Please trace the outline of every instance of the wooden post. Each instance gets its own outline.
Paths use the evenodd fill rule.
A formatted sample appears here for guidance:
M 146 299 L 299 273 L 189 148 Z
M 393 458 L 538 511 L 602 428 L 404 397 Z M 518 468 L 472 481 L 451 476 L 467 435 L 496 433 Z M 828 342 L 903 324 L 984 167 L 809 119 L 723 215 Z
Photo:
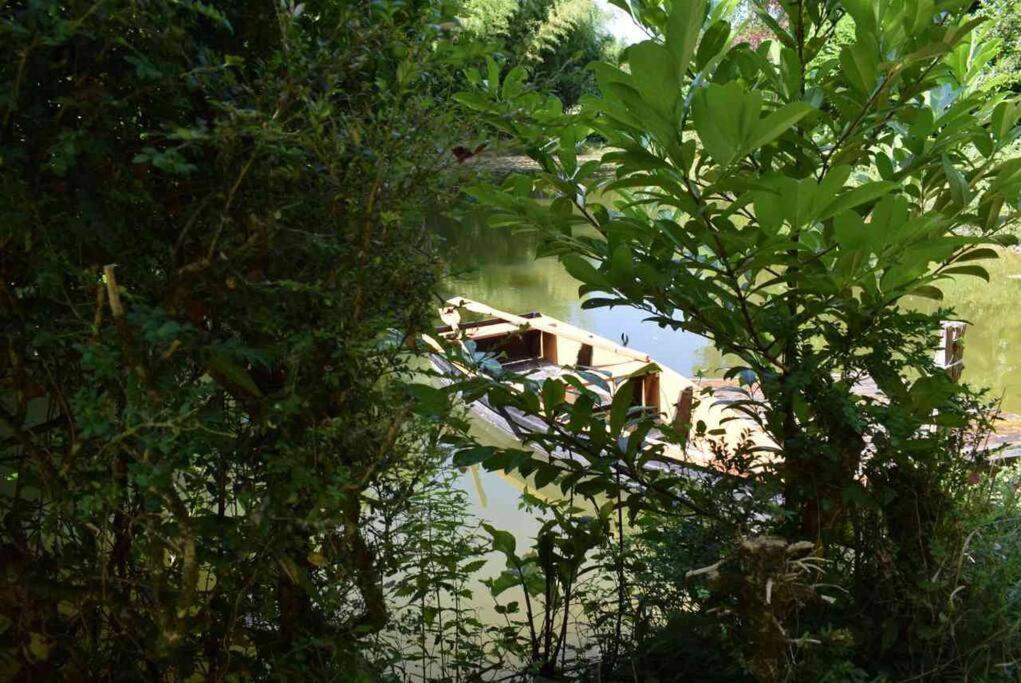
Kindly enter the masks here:
M 450 327 L 453 332 L 457 332 L 459 327 L 460 319 L 460 313 L 455 306 L 447 306 L 440 309 L 440 317 L 443 322 Z
M 649 373 L 643 377 L 643 390 L 644 396 L 643 405 L 652 409 L 657 415 L 660 411 L 660 382 L 658 373 Z
M 935 362 L 937 366 L 943 368 L 953 382 L 958 382 L 964 368 L 963 357 L 963 337 L 967 327 L 966 323 L 958 321 L 942 321 L 941 344 L 936 353 Z
M 553 364 L 558 364 L 558 339 L 556 335 L 543 331 L 541 334 L 541 351 L 543 359 Z
M 682 390 L 675 405 L 675 414 L 672 423 L 675 428 L 686 432 L 690 430 L 692 413 L 693 397 L 693 387 L 689 386 Z
M 583 367 L 589 367 L 592 365 L 593 355 L 593 348 L 591 344 L 583 343 L 578 353 L 576 365 Z

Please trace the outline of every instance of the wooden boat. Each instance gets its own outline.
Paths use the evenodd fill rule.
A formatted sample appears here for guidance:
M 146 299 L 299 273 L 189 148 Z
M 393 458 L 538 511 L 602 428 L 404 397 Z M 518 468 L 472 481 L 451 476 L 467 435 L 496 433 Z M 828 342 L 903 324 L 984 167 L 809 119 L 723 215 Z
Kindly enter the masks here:
M 618 391 L 632 391 L 632 406 L 641 406 L 663 423 L 685 429 L 702 421 L 710 437 L 690 441 L 685 447 L 663 441 L 661 432 L 653 429 L 646 441 L 663 443 L 666 455 L 679 463 L 700 467 L 714 467 L 713 445 L 731 449 L 749 439 L 757 444 L 768 445 L 768 440 L 754 422 L 727 405 L 738 397 L 700 399 L 702 385 L 657 362 L 649 355 L 626 347 L 542 313 L 511 314 L 463 297 L 454 297 L 439 312 L 445 324 L 436 330 L 438 338 L 463 344 L 472 342 L 474 351 L 486 353 L 506 370 L 540 381 L 552 377 L 574 376 L 600 397 L 602 406 L 608 406 Z M 528 432 L 545 431 L 544 422 L 512 410 L 495 410 L 483 399 L 472 404 L 472 411 L 519 439 Z M 433 366 L 447 377 L 465 376 L 476 371 L 449 359 L 436 339 L 425 339 L 437 351 L 430 356 Z M 465 313 L 483 317 L 473 320 L 462 319 Z M 578 392 L 569 387 L 567 401 L 571 400 Z M 597 383 L 590 381 L 594 374 L 605 380 Z

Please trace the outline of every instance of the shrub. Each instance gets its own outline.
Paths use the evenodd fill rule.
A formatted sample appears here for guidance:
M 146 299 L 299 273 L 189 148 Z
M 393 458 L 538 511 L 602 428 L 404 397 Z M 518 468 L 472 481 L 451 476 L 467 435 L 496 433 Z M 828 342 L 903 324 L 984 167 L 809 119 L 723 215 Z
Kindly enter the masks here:
M 420 404 L 404 385 L 409 360 L 400 338 L 425 326 L 440 266 L 422 221 L 425 208 L 449 195 L 447 141 L 459 128 L 439 89 L 449 82 L 448 16 L 439 2 L 55 2 L 39 0 L 0 8 L 0 267 L 3 352 L 0 360 L 3 546 L 0 643 L 4 676 L 138 679 L 274 675 L 309 678 L 369 670 L 357 653 L 358 641 L 387 622 L 382 576 L 400 562 L 376 520 L 397 517 L 440 456 L 433 446 L 438 423 L 415 412 Z

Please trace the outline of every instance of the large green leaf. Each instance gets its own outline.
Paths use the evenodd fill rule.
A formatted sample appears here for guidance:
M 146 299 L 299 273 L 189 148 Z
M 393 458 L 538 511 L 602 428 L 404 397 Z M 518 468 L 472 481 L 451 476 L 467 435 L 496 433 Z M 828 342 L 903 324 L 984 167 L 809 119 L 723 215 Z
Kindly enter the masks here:
M 631 69 L 632 81 L 643 100 L 666 120 L 671 122 L 674 118 L 674 110 L 680 95 L 680 76 L 673 67 L 670 52 L 663 46 L 653 41 L 644 41 L 628 48 L 627 54 Z
M 878 47 L 871 39 L 851 45 L 845 46 L 840 53 L 840 58 L 841 71 L 849 84 L 863 95 L 871 95 L 879 76 L 879 60 Z
M 819 216 L 819 220 L 825 220 L 843 212 L 875 200 L 887 194 L 898 187 L 897 183 L 886 181 L 876 181 L 861 185 L 839 196 L 826 207 Z
M 945 176 L 949 186 L 950 194 L 952 201 L 956 206 L 961 207 L 967 204 L 970 200 L 971 194 L 968 182 L 960 170 L 957 169 L 946 155 L 943 155 L 942 164 Z
M 1021 100 L 1007 101 L 1001 102 L 994 108 L 991 119 L 991 131 L 994 138 L 1000 145 L 1008 144 L 1016 136 L 1012 130 L 1021 116 Z
M 834 220 L 834 232 L 837 242 L 841 248 L 855 251 L 868 249 L 871 243 L 869 230 L 864 221 L 859 215 L 851 211 L 847 211 L 837 215 Z
M 681 79 L 689 64 L 695 51 L 700 31 L 706 12 L 706 0 L 673 0 L 670 5 L 665 34 L 666 46 L 673 58 L 672 62 L 677 71 L 677 78 Z
M 513 561 L 517 559 L 516 552 L 516 541 L 513 535 L 509 532 L 498 529 L 487 523 L 482 523 L 482 527 L 489 533 L 492 538 L 492 543 L 493 549 L 502 553 L 509 559 Z
M 754 91 L 746 91 L 739 82 L 730 82 L 724 85 L 713 84 L 699 91 L 693 101 L 692 120 L 703 146 L 712 158 L 722 166 L 726 166 L 740 153 L 758 125 L 761 106 L 761 95 Z
M 714 57 L 726 46 L 730 34 L 731 26 L 729 21 L 725 20 L 719 20 L 712 24 L 703 36 L 698 48 L 696 56 L 695 67 L 697 71 L 702 70 L 710 61 Z
M 990 276 L 988 272 L 984 267 L 977 265 L 962 265 L 960 266 L 954 266 L 941 271 L 947 275 L 953 275 L 957 274 L 962 275 L 968 275 L 981 278 L 987 282 L 990 282 Z
M 588 260 L 576 254 L 570 253 L 561 256 L 561 260 L 565 268 L 569 274 L 580 281 L 585 284 L 599 287 L 607 290 L 613 288 L 606 276 L 601 272 L 592 266 Z
M 610 430 L 612 435 L 618 435 L 626 422 L 630 408 L 632 399 L 632 388 L 631 379 L 618 387 L 612 401 L 610 415 Z
M 751 152 L 773 141 L 814 110 L 809 104 L 802 102 L 792 102 L 758 121 L 753 130 L 750 138 L 745 144 L 744 152 Z

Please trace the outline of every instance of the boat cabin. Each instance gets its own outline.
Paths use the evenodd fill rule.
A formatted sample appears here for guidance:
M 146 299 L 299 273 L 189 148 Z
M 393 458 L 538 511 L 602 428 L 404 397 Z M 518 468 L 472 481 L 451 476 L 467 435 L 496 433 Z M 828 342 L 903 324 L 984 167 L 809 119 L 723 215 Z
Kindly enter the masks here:
M 489 353 L 508 370 L 529 376 L 537 381 L 572 374 L 601 398 L 600 405 L 608 409 L 614 395 L 621 390 L 632 391 L 632 405 L 642 407 L 681 428 L 690 424 L 695 384 L 668 368 L 656 366 L 650 356 L 537 312 L 518 315 L 507 313 L 468 299 L 456 298 L 441 310 L 441 319 L 447 324 L 436 329 L 441 337 L 474 343 L 474 350 Z M 590 370 L 601 376 L 610 387 L 610 393 L 578 373 L 577 369 Z M 568 402 L 579 392 L 568 386 Z M 466 313 L 477 316 L 476 320 L 467 320 Z

